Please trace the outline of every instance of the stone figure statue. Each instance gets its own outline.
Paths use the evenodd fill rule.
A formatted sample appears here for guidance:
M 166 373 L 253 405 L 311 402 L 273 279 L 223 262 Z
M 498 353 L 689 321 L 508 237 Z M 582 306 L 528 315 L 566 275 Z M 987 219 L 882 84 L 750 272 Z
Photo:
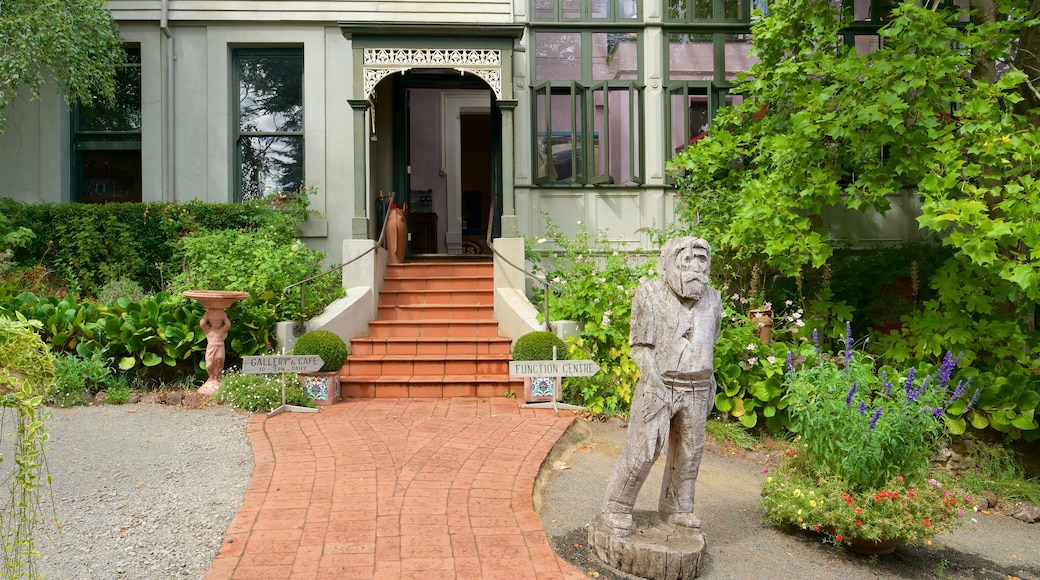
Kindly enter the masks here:
M 695 483 L 703 451 L 706 419 L 712 407 L 716 390 L 713 372 L 713 350 L 721 328 L 721 299 L 719 291 L 709 286 L 710 246 L 703 238 L 681 237 L 666 241 L 661 251 L 662 277 L 639 284 L 632 304 L 630 341 L 633 359 L 642 374 L 634 392 L 626 443 L 613 472 L 598 519 L 589 525 L 589 543 L 599 557 L 631 574 L 654 578 L 694 578 L 700 566 L 700 555 L 704 545 L 698 518 L 694 514 Z M 675 528 L 699 539 L 699 547 L 685 565 L 687 570 L 681 573 L 666 572 L 668 559 L 678 563 L 669 546 L 635 545 L 652 537 L 641 528 L 639 542 L 627 540 L 637 529 L 632 508 L 651 467 L 663 449 L 667 450 L 657 518 L 653 525 L 668 527 L 661 542 L 673 541 Z
M 224 342 L 230 329 L 230 321 L 224 309 L 208 309 L 199 322 L 207 338 L 207 344 L 205 359 L 208 379 L 198 391 L 203 394 L 212 395 L 219 384 L 219 378 L 222 372 L 225 360 L 225 351 Z

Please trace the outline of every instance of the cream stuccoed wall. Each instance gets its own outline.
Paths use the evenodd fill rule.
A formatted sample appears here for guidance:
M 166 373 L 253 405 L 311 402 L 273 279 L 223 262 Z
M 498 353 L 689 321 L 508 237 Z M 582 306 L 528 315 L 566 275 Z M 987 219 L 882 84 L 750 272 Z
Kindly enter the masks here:
M 304 171 L 307 182 L 315 186 L 317 193 L 311 200 L 311 207 L 317 214 L 303 224 L 300 232 L 309 245 L 327 252 L 330 263 L 340 261 L 340 240 L 349 238 L 353 203 L 352 131 L 353 120 L 347 100 L 352 67 L 350 45 L 337 26 L 296 24 L 264 24 L 248 26 L 175 26 L 171 28 L 175 39 L 174 168 L 175 183 L 173 200 L 181 202 L 196 199 L 211 202 L 230 202 L 234 191 L 233 142 L 234 104 L 232 90 L 232 51 L 238 47 L 300 46 L 304 53 Z

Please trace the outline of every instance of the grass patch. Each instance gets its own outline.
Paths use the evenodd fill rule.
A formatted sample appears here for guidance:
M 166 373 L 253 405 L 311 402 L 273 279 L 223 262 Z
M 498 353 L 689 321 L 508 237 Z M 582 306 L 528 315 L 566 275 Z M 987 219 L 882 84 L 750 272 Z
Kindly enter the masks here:
M 719 443 L 730 443 L 739 447 L 745 450 L 753 450 L 757 442 L 756 438 L 748 432 L 744 426 L 738 422 L 726 421 L 716 418 L 712 418 L 707 421 L 706 428 L 706 432 L 714 440 Z
M 1036 505 L 1040 505 L 1040 478 L 1027 476 L 1024 459 L 1019 453 L 1005 446 L 978 442 L 970 450 L 967 456 L 974 463 L 974 467 L 966 471 L 961 482 L 962 486 L 971 493 L 978 494 L 985 490 L 991 491 L 996 494 L 1001 503 L 1027 502 Z

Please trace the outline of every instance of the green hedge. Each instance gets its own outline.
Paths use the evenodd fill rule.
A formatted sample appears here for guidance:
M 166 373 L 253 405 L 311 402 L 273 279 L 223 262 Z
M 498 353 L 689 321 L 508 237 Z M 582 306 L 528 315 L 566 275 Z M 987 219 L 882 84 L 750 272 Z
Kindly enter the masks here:
M 25 204 L 0 198 L 0 212 L 13 223 L 32 230 L 35 239 L 14 251 L 14 262 L 21 267 L 44 266 L 57 277 L 66 281 L 71 290 L 86 296 L 95 296 L 103 286 L 121 278 L 132 279 L 148 292 L 161 291 L 170 277 L 180 271 L 181 239 L 202 230 L 229 230 L 248 232 L 264 228 L 292 237 L 297 214 L 273 211 L 263 203 L 218 204 L 193 201 L 184 204 L 164 203 L 59 204 Z

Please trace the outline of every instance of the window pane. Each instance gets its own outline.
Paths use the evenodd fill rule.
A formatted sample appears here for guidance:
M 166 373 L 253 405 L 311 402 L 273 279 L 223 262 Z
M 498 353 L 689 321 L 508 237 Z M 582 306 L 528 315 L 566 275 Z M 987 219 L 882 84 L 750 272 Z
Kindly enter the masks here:
M 302 91 L 303 59 L 293 56 L 242 55 L 239 60 L 239 129 L 243 132 L 281 132 L 302 130 Z
M 590 0 L 591 4 L 591 10 L 592 18 L 597 19 L 606 19 L 611 18 L 611 0 Z
M 116 99 L 112 104 L 98 98 L 92 105 L 78 107 L 78 131 L 132 131 L 139 132 L 141 128 L 141 82 L 140 49 L 127 49 L 127 64 L 118 68 L 116 74 Z
M 141 153 L 139 149 L 130 150 L 84 150 L 79 152 L 81 167 L 80 181 L 82 201 L 86 203 L 127 202 L 140 202 L 142 178 L 141 161 Z
M 619 19 L 636 19 L 638 16 L 638 7 L 639 5 L 638 0 L 619 0 Z
M 632 168 L 633 145 L 638 142 L 639 129 L 638 102 L 639 93 L 627 87 L 598 89 L 593 92 L 593 101 L 595 105 L 593 134 L 590 144 L 592 148 L 594 160 L 592 175 L 593 180 L 613 184 L 632 184 L 638 168 Z
M 561 15 L 562 19 L 581 19 L 581 0 L 562 0 L 562 11 Z
M 687 0 L 688 5 L 690 5 L 692 9 L 692 17 L 695 19 L 711 19 L 713 16 L 713 0 Z
M 544 105 L 546 100 L 544 95 L 540 94 L 537 99 L 538 111 L 537 127 L 539 128 L 538 141 L 538 168 L 537 175 L 558 182 L 570 182 L 575 180 L 575 176 L 581 176 L 585 173 L 578 166 L 581 162 L 581 109 L 582 101 L 580 96 L 572 97 L 569 90 L 553 93 L 547 102 L 552 109 L 548 115 Z M 549 132 L 543 131 L 544 127 L 549 127 Z M 551 117 L 551 128 L 549 121 Z
M 724 18 L 735 20 L 747 20 L 749 15 L 744 13 L 743 3 L 742 0 L 725 0 L 724 7 Z
M 861 56 L 871 54 L 880 48 L 881 38 L 877 35 L 856 35 L 854 38 L 854 44 L 857 54 Z
M 268 196 L 273 193 L 298 191 L 303 183 L 303 138 L 299 136 L 270 137 L 242 136 L 239 140 L 239 154 L 242 185 L 241 198 L 245 200 Z
M 737 73 L 748 71 L 750 68 L 758 59 L 751 56 L 750 52 L 752 45 L 752 34 L 727 34 L 725 37 L 725 46 L 724 50 L 725 62 L 725 79 L 730 81 L 735 80 Z
M 535 0 L 534 5 L 534 16 L 536 19 L 551 20 L 555 18 L 554 9 L 555 0 Z
M 708 89 L 704 87 L 691 87 L 685 95 L 682 91 L 676 91 L 671 94 L 669 102 L 671 123 L 670 134 L 670 145 L 673 153 L 678 153 L 688 145 L 695 142 L 704 136 L 708 130 L 711 117 L 710 105 L 708 97 Z
M 637 37 L 635 33 L 608 32 L 606 33 L 594 33 L 592 37 L 593 41 L 592 53 L 593 64 L 592 68 L 593 80 L 634 80 L 638 78 L 638 48 Z
M 669 44 L 669 80 L 714 80 L 714 43 L 712 34 L 671 34 Z
M 577 32 L 537 32 L 535 37 L 536 41 L 535 52 L 535 75 L 537 80 L 569 80 L 576 81 L 581 80 L 581 34 Z

